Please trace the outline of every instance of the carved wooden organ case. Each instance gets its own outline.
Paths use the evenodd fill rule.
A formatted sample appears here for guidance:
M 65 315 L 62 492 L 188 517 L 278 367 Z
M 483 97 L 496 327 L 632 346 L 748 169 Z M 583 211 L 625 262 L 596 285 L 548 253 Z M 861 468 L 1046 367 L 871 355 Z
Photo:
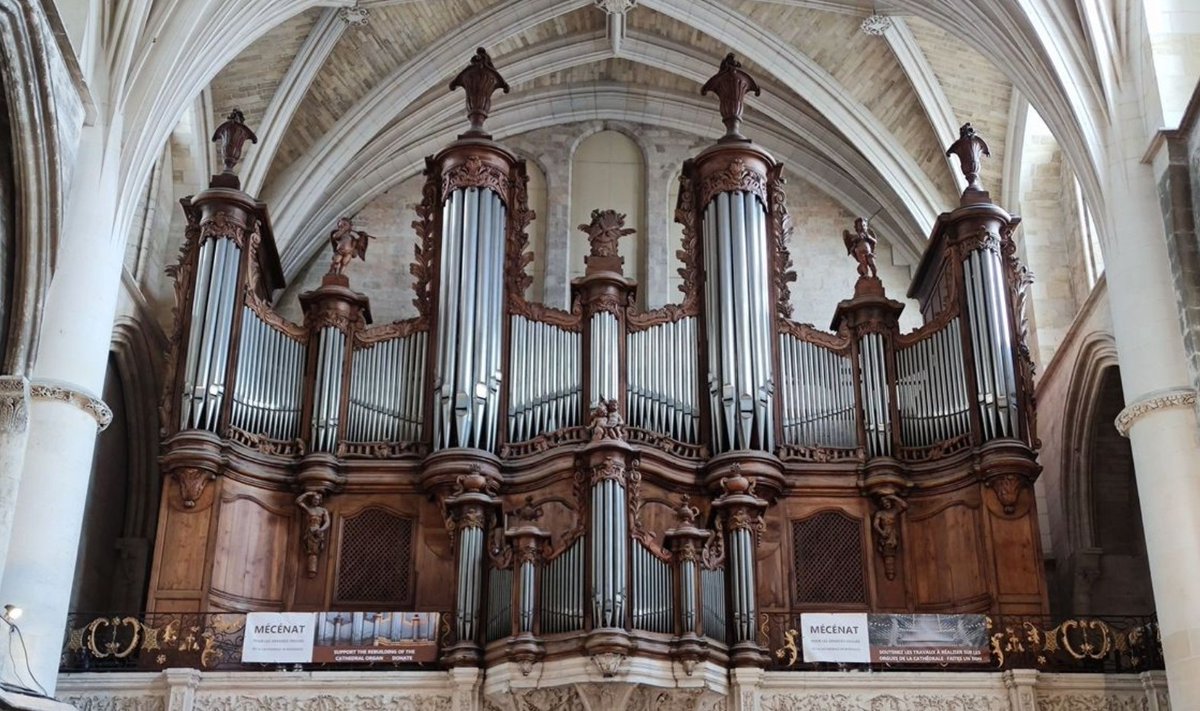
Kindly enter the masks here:
M 151 611 L 399 609 L 444 612 L 443 653 L 448 664 L 488 664 L 569 655 L 644 655 L 745 664 L 764 664 L 766 619 L 807 610 L 1045 613 L 1046 599 L 1032 482 L 1036 476 L 1033 386 L 1021 310 L 1027 275 L 1014 256 L 1013 232 L 1018 220 L 990 202 L 977 177 L 981 140 L 967 128 L 954 146 L 970 182 L 957 209 L 939 216 L 910 294 L 920 302 L 926 325 L 909 334 L 898 332 L 901 303 L 887 298 L 859 241 L 870 228 L 845 236 L 862 274 L 852 296 L 838 306 L 831 333 L 790 320 L 789 285 L 794 279 L 781 165 L 739 133 L 744 95 L 757 87 L 730 56 L 704 89 L 717 95 L 728 134 L 685 165 L 675 219 L 683 225 L 681 303 L 640 312 L 617 250 L 624 216 L 598 209 L 586 227 L 592 248 L 569 312 L 530 302 L 525 164 L 483 132 L 492 91 L 506 86 L 482 50 L 452 85 L 466 88 L 471 129 L 427 163 L 413 276 L 417 318 L 372 326 L 367 297 L 352 290 L 342 268 L 369 239 L 344 220 L 332 237 L 335 262 L 319 288 L 301 295 L 305 323 L 291 324 L 269 305 L 282 280 L 266 206 L 240 191 L 232 168 L 248 131 L 235 116 L 219 130 L 227 166 L 208 189 L 183 202 L 189 225 L 175 275 L 178 305 L 163 416 L 164 488 L 149 599 Z

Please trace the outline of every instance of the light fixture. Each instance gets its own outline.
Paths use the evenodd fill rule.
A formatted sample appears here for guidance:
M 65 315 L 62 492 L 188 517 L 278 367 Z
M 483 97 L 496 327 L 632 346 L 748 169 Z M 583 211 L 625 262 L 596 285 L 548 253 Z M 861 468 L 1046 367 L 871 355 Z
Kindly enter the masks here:
M 6 604 L 4 607 L 4 611 L 2 616 L 5 621 L 11 623 L 20 618 L 23 613 L 23 609 L 12 604 Z

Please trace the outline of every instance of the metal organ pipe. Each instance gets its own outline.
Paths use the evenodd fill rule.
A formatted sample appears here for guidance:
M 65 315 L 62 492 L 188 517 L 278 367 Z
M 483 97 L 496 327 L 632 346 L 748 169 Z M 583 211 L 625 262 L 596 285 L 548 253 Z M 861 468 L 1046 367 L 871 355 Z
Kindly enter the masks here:
M 435 448 L 464 447 L 491 449 L 495 446 L 500 368 L 501 311 L 503 288 L 503 261 L 507 210 L 500 195 L 490 189 L 471 186 L 455 189 L 447 196 L 443 207 L 440 305 L 437 316 L 438 338 L 436 384 Z
M 512 315 L 511 320 L 510 367 L 508 423 L 509 440 L 513 442 L 525 441 L 559 428 L 580 425 L 579 404 L 581 381 L 579 356 L 581 344 L 580 333 L 561 329 L 550 324 L 531 320 L 519 315 Z M 595 374 L 597 366 L 593 361 L 591 372 Z
M 773 331 L 773 319 L 766 296 L 770 291 L 766 257 L 766 209 L 758 195 L 751 192 L 731 191 L 717 194 L 706 207 L 703 222 L 706 262 L 706 325 L 710 337 L 709 374 L 714 419 L 721 422 L 720 439 L 713 442 L 717 451 L 741 449 L 773 450 L 773 408 L 774 386 L 770 366 L 770 335 Z
M 182 429 L 196 428 L 216 431 L 225 389 L 225 380 L 237 292 L 241 288 L 237 276 L 242 251 L 230 238 L 211 238 L 201 244 L 195 284 L 185 366 L 180 425 Z

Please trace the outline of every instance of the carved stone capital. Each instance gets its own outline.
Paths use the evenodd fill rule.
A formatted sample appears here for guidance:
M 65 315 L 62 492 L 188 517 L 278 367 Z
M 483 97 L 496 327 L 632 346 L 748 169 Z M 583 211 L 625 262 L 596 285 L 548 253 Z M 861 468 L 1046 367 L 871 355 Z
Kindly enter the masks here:
M 66 382 L 46 379 L 35 379 L 30 385 L 30 400 L 55 400 L 73 405 L 95 419 L 97 423 L 98 431 L 103 431 L 111 422 L 113 414 L 110 408 L 99 398 L 81 387 Z
M 0 376 L 0 433 L 15 433 L 27 430 L 28 425 L 30 394 L 30 385 L 28 380 L 22 376 Z
M 1161 409 L 1194 407 L 1196 403 L 1196 392 L 1190 388 L 1173 388 L 1147 394 L 1123 409 L 1116 418 L 1114 424 L 1119 433 L 1124 437 L 1128 437 L 1133 424 L 1137 421 L 1153 412 Z

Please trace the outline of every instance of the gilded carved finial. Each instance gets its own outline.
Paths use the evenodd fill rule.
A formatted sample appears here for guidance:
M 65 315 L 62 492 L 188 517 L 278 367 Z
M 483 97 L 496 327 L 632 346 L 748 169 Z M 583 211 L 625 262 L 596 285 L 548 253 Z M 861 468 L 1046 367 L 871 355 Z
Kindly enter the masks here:
M 863 217 L 857 217 L 854 223 L 854 232 L 843 230 L 843 239 L 847 250 L 847 254 L 853 257 L 858 263 L 857 271 L 860 278 L 867 277 L 877 277 L 877 272 L 874 253 L 877 242 L 876 235 L 869 226 L 869 218 Z
M 365 261 L 365 255 L 369 240 L 375 237 L 363 231 L 354 229 L 351 219 L 346 217 L 338 218 L 336 229 L 330 235 L 330 243 L 333 253 L 328 274 L 341 274 L 355 256 Z
M 982 192 L 983 188 L 979 180 L 979 173 L 982 156 L 990 156 L 990 151 L 987 144 L 982 137 L 978 136 L 969 122 L 960 127 L 960 137 L 947 148 L 946 156 L 955 155 L 959 158 L 961 171 L 966 179 L 968 184 L 964 192 L 973 191 Z
M 449 84 L 450 91 L 462 87 L 466 93 L 467 114 L 470 122 L 470 128 L 463 136 L 489 137 L 483 129 L 483 124 L 490 112 L 492 95 L 498 88 L 507 94 L 511 89 L 494 66 L 490 57 L 483 47 L 479 47 L 468 65 Z
M 711 91 L 716 94 L 719 100 L 719 108 L 727 133 L 718 142 L 744 141 L 748 140 L 740 132 L 745 96 L 748 91 L 753 91 L 757 97 L 762 92 L 752 77 L 742 69 L 734 54 L 730 52 L 721 63 L 719 71 L 706 82 L 700 91 L 702 96 Z
M 252 143 L 257 143 L 257 137 L 251 129 L 245 125 L 243 112 L 236 108 L 230 112 L 225 121 L 217 127 L 211 140 L 220 143 L 220 153 L 223 164 L 223 172 L 227 174 L 233 174 L 234 167 L 240 162 L 244 143 L 248 139 Z

